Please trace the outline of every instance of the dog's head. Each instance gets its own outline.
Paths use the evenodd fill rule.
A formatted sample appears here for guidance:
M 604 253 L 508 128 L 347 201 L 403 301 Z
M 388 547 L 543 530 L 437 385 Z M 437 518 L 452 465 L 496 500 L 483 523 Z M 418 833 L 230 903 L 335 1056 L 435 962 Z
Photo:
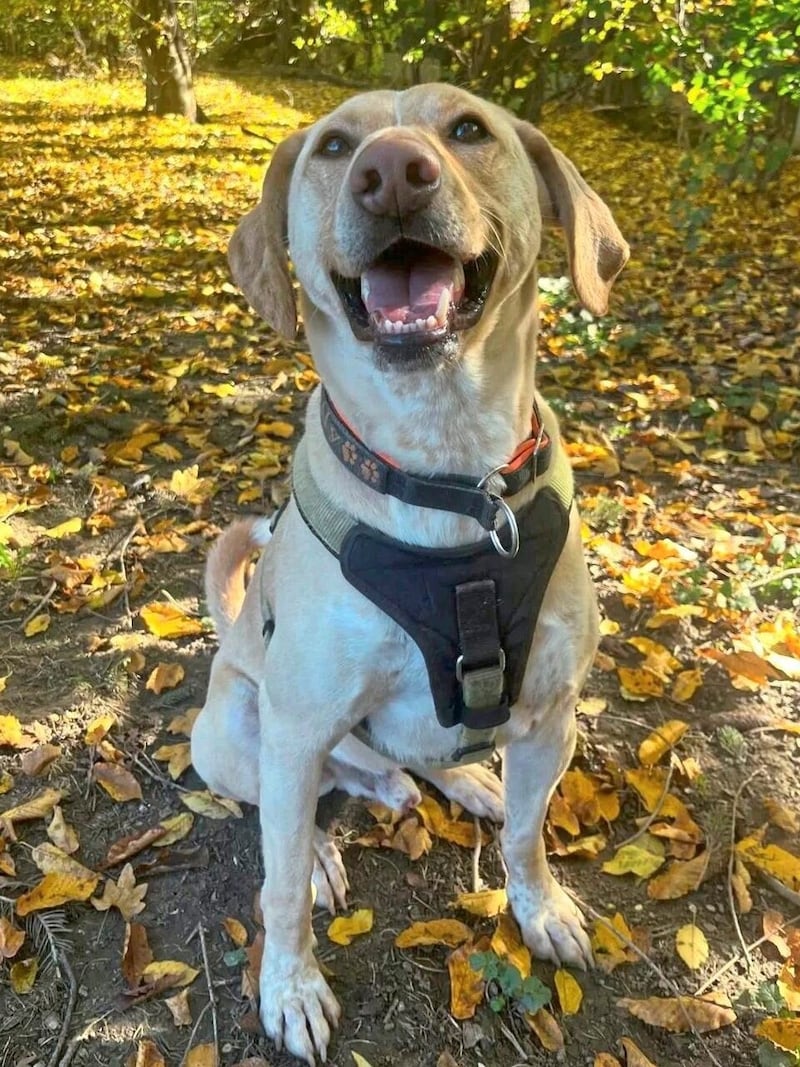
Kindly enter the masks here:
M 460 89 L 445 85 L 421 85 L 400 93 L 379 91 L 356 96 L 310 127 L 294 134 L 277 147 L 264 181 L 261 202 L 239 223 L 228 252 L 234 276 L 253 307 L 283 335 L 294 337 L 298 318 L 288 264 L 289 252 L 306 301 L 304 308 L 308 333 L 326 330 L 327 338 L 398 368 L 427 366 L 458 357 L 471 337 L 485 335 L 505 304 L 533 276 L 543 223 L 562 227 L 566 239 L 573 282 L 583 304 L 594 313 L 604 313 L 611 284 L 627 259 L 628 249 L 606 205 L 583 180 L 571 162 L 534 127 Z

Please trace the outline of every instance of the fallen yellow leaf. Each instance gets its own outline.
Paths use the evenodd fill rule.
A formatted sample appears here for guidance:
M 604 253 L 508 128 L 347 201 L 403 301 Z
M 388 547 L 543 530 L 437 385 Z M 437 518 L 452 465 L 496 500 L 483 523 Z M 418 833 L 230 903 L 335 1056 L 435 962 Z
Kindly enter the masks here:
M 208 790 L 182 793 L 180 797 L 182 803 L 186 805 L 191 811 L 209 818 L 219 820 L 231 817 L 242 818 L 242 812 L 240 806 L 232 799 L 213 795 Z
M 48 629 L 51 621 L 50 615 L 46 613 L 42 613 L 35 616 L 26 623 L 24 628 L 24 632 L 27 637 L 31 637 L 44 632 Z
M 188 1001 L 189 990 L 186 987 L 171 997 L 165 998 L 165 1003 L 172 1016 L 174 1024 L 179 1027 L 191 1025 L 192 1021 L 191 1010 Z
M 524 979 L 529 977 L 531 973 L 531 954 L 529 949 L 524 945 L 517 922 L 509 912 L 504 912 L 498 918 L 497 926 L 491 938 L 490 949 L 496 955 L 512 964 Z
M 425 922 L 415 922 L 396 936 L 395 945 L 400 948 L 408 948 L 428 945 L 443 944 L 453 948 L 470 939 L 472 932 L 464 923 L 453 919 L 438 919 Z
M 697 690 L 703 683 L 703 674 L 699 668 L 683 670 L 677 674 L 674 680 L 671 692 L 671 696 L 673 700 L 683 703 L 690 701 Z
M 345 946 L 349 945 L 355 937 L 360 936 L 370 931 L 373 925 L 373 911 L 369 909 L 358 909 L 350 916 L 341 916 L 334 919 L 330 924 L 327 931 L 328 938 L 337 944 Z
M 165 1059 L 155 1043 L 149 1039 L 138 1041 L 137 1049 L 128 1056 L 124 1067 L 165 1067 Z
M 200 972 L 182 961 L 167 960 L 165 961 L 154 961 L 147 964 L 142 971 L 142 978 L 146 981 L 156 981 L 162 979 L 166 980 L 163 988 L 178 988 L 186 986 L 192 983 Z
M 655 730 L 642 741 L 638 750 L 638 757 L 641 764 L 645 766 L 654 766 L 669 751 L 673 748 L 689 729 L 689 724 L 680 720 L 670 720 Z
M 626 1054 L 626 1067 L 657 1067 L 638 1047 L 630 1038 L 624 1037 L 620 1039 Z
M 25 940 L 25 932 L 15 927 L 11 921 L 4 916 L 0 917 L 0 961 L 13 958 L 18 952 Z
M 69 901 L 84 901 L 92 894 L 99 880 L 99 876 L 79 877 L 57 873 L 50 873 L 45 875 L 42 881 L 16 900 L 16 913 L 21 917 L 35 911 L 58 906 Z
M 140 614 L 148 630 L 160 638 L 171 639 L 203 633 L 203 627 L 200 620 L 188 616 L 176 606 L 170 603 L 153 602 L 142 608 Z
M 507 909 L 507 897 L 505 889 L 487 889 L 479 892 L 459 894 L 450 907 L 460 909 L 477 916 L 487 918 L 494 917 Z
M 632 873 L 642 878 L 648 878 L 665 863 L 665 847 L 659 839 L 649 834 L 644 834 L 636 841 L 621 847 L 610 860 L 606 861 L 602 867 L 603 872 L 613 875 L 621 875 Z
M 49 789 L 22 804 L 0 813 L 0 823 L 31 820 L 47 816 L 60 801 L 64 795 L 61 790 Z
M 469 962 L 470 958 L 476 951 L 476 945 L 470 942 L 454 950 L 448 957 L 447 962 L 450 980 L 450 1013 L 456 1020 L 464 1020 L 472 1018 L 483 997 L 484 981 L 480 973 L 472 969 Z
M 657 900 L 670 900 L 679 898 L 696 890 L 705 878 L 709 864 L 710 852 L 706 850 L 692 860 L 686 861 L 674 860 L 662 874 L 655 876 L 648 884 L 647 891 L 649 898 Z
M 242 947 L 247 944 L 248 938 L 247 930 L 240 921 L 232 917 L 227 917 L 223 919 L 223 926 L 233 942 L 238 947 Z
M 147 680 L 145 688 L 158 695 L 165 690 L 172 689 L 178 686 L 183 680 L 185 673 L 183 666 L 177 663 L 159 663 L 152 671 Z
M 15 963 L 10 969 L 9 976 L 12 988 L 16 994 L 23 995 L 28 993 L 32 990 L 38 971 L 38 960 L 34 957 Z
M 106 879 L 102 897 L 90 899 L 92 904 L 98 911 L 105 911 L 112 907 L 116 907 L 124 919 L 128 922 L 145 908 L 144 898 L 148 889 L 147 882 L 137 885 L 131 863 L 126 863 L 122 870 L 116 883 L 110 878 Z
M 194 817 L 190 812 L 182 812 L 161 821 L 160 826 L 165 829 L 166 833 L 153 843 L 154 847 L 164 847 L 172 844 L 186 837 L 193 827 Z
M 21 721 L 15 715 L 0 715 L 0 747 L 27 748 L 35 744 L 34 738 L 24 733 Z
M 95 879 L 99 877 L 95 871 L 89 869 L 70 856 L 54 844 L 45 842 L 33 848 L 31 852 L 31 859 L 43 874 L 61 874 L 80 879 Z
M 177 780 L 191 764 L 190 742 L 182 742 L 170 745 L 163 745 L 153 753 L 153 758 L 159 761 L 166 761 L 168 765 L 168 773 L 173 780 Z
M 610 920 L 600 919 L 595 920 L 592 927 L 591 942 L 597 964 L 605 973 L 610 973 L 618 966 L 625 963 L 636 963 L 640 957 L 626 942 L 633 942 L 633 933 L 621 913 L 616 913 Z
M 53 527 L 43 530 L 44 536 L 55 539 L 59 539 L 78 532 L 82 529 L 83 523 L 81 517 L 75 516 Z
M 87 726 L 85 736 L 85 743 L 88 745 L 96 745 L 104 738 L 115 724 L 117 720 L 116 714 L 110 712 L 106 712 L 92 719 Z
M 78 850 L 79 846 L 78 836 L 73 827 L 66 822 L 61 807 L 57 805 L 53 811 L 53 816 L 47 827 L 47 834 L 53 844 L 65 853 L 70 854 Z
M 768 1018 L 761 1021 L 755 1029 L 756 1036 L 765 1038 L 778 1047 L 791 1052 L 800 1051 L 800 1018 Z
M 558 969 L 554 976 L 554 982 L 561 1010 L 564 1015 L 573 1015 L 579 1011 L 583 997 L 583 990 L 578 982 L 571 973 L 563 969 Z
M 775 878 L 794 892 L 800 891 L 800 857 L 776 845 L 771 844 L 763 845 L 759 834 L 755 834 L 741 840 L 736 847 L 737 854 L 747 863 L 752 865 Z
M 191 1049 L 185 1057 L 184 1062 L 184 1067 L 219 1067 L 217 1056 L 216 1045 L 211 1043 L 205 1043 Z
M 689 969 L 694 970 L 699 969 L 707 962 L 709 955 L 709 946 L 705 935 L 701 929 L 692 922 L 681 927 L 676 933 L 676 951 Z
M 664 683 L 656 674 L 644 667 L 640 668 L 616 667 L 620 682 L 620 693 L 626 699 L 636 701 L 644 701 L 648 699 L 662 696 L 664 692 Z

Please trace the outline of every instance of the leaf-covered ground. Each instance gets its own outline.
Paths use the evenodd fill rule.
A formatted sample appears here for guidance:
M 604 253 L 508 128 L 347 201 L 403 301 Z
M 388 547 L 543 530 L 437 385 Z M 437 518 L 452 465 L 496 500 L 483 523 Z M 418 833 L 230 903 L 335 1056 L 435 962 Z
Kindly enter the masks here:
M 587 545 L 604 613 L 602 648 L 581 705 L 579 753 L 551 808 L 549 843 L 558 875 L 588 906 L 600 969 L 575 977 L 529 961 L 497 893 L 503 877 L 496 843 L 432 796 L 407 820 L 351 802 L 319 813 L 336 830 L 352 881 L 353 939 L 316 914 L 319 949 L 346 1012 L 331 1061 L 380 1067 L 501 1067 L 560 1059 L 574 1066 L 793 1064 L 800 1044 L 800 715 L 795 681 L 800 674 L 799 448 L 800 160 L 765 192 L 709 186 L 690 204 L 677 151 L 597 115 L 551 114 L 543 125 L 610 202 L 634 252 L 605 321 L 593 323 L 573 304 L 557 242 L 545 250 L 540 380 L 560 412 L 580 483 Z M 0 1063 L 11 1065 L 201 1065 L 261 1056 L 275 1067 L 291 1062 L 259 1041 L 250 999 L 260 940 L 252 903 L 259 881 L 257 814 L 215 803 L 186 763 L 192 708 L 201 704 L 214 641 L 200 599 L 207 544 L 234 514 L 271 510 L 286 492 L 284 478 L 315 371 L 302 344 L 286 347 L 255 319 L 229 281 L 223 252 L 234 223 L 253 202 L 271 143 L 336 103 L 341 91 L 313 84 L 200 79 L 207 127 L 141 116 L 139 84 L 40 80 L 6 67 L 0 85 L 0 794 Z

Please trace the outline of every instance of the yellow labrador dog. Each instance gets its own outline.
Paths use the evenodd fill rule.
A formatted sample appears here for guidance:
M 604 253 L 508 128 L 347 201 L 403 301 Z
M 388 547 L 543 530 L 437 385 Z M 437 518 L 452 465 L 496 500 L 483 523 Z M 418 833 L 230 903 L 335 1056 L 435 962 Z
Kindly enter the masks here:
M 260 983 L 261 1017 L 268 1036 L 310 1065 L 325 1054 L 341 1009 L 314 959 L 310 885 L 331 909 L 343 901 L 347 883 L 340 855 L 314 822 L 317 795 L 335 785 L 407 809 L 420 798 L 409 768 L 472 811 L 504 823 L 502 839 L 510 905 L 534 955 L 580 968 L 592 955 L 579 912 L 548 869 L 542 835 L 548 800 L 574 752 L 574 705 L 596 647 L 597 611 L 582 551 L 570 472 L 554 415 L 535 389 L 537 261 L 543 225 L 562 229 L 577 296 L 592 313 L 601 314 L 629 251 L 608 209 L 573 166 L 536 128 L 462 90 L 447 85 L 422 85 L 403 91 L 359 95 L 277 147 L 257 206 L 240 222 L 229 248 L 233 274 L 253 307 L 285 337 L 295 337 L 297 317 L 288 256 L 294 264 L 306 334 L 323 384 L 310 399 L 305 434 L 296 451 L 291 500 L 272 530 L 266 519 L 236 523 L 219 541 L 208 562 L 207 591 L 222 639 L 192 743 L 194 765 L 213 790 L 260 805 L 265 873 L 262 898 L 266 937 Z M 245 563 L 256 546 L 264 549 L 245 594 Z M 484 763 L 494 750 L 502 751 L 503 783 Z

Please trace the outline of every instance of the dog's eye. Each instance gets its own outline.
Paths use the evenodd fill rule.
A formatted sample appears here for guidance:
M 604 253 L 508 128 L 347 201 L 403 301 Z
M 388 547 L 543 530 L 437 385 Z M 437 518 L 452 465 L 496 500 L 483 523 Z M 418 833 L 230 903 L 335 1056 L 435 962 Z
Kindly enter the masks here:
M 470 117 L 461 117 L 452 127 L 449 135 L 451 140 L 466 144 L 474 144 L 489 139 L 490 135 L 484 125 L 477 119 Z
M 347 156 L 352 152 L 351 146 L 347 139 L 341 134 L 337 133 L 333 133 L 326 136 L 321 140 L 317 149 L 317 154 L 329 158 L 339 158 Z

